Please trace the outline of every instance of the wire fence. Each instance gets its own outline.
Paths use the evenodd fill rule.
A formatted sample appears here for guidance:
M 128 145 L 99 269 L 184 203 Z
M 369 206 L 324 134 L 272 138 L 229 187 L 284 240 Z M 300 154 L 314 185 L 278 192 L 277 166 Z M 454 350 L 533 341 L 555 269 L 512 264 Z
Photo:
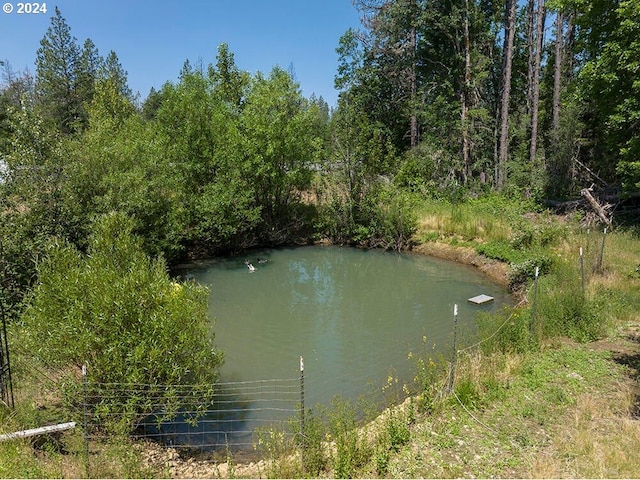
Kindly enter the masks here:
M 82 398 L 83 424 L 86 441 L 98 440 L 117 431 L 131 432 L 134 438 L 152 441 L 161 446 L 201 451 L 224 449 L 233 451 L 253 449 L 257 439 L 256 432 L 263 428 L 273 428 L 290 436 L 298 435 L 302 431 L 303 385 L 300 378 L 259 380 L 253 381 L 217 383 L 209 386 L 183 385 L 106 384 L 88 382 L 85 375 Z

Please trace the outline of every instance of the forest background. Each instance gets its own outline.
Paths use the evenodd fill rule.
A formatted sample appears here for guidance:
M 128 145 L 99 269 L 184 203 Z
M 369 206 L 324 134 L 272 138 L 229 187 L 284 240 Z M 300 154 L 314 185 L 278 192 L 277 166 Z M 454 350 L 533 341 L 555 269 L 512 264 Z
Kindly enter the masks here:
M 408 193 L 452 200 L 498 192 L 518 198 L 559 199 L 574 197 L 581 189 L 595 184 L 600 193 L 636 192 L 640 182 L 640 86 L 637 79 L 640 60 L 638 1 L 531 1 L 519 7 L 516 2 L 480 1 L 429 2 L 424 1 L 355 1 L 363 16 L 363 29 L 347 31 L 339 41 L 340 66 L 334 82 L 341 93 L 335 110 L 320 98 L 303 98 L 291 74 L 276 66 L 267 74 L 240 71 L 226 44 L 219 47 L 216 65 L 191 65 L 187 59 L 176 84 L 168 82 L 141 101 L 128 88 L 126 72 L 112 50 L 104 59 L 90 38 L 79 44 L 58 9 L 37 53 L 35 74 L 13 71 L 8 60 L 4 61 L 0 106 L 0 152 L 2 163 L 3 244 L 20 292 L 33 281 L 33 258 L 54 235 L 85 250 L 93 219 L 101 214 L 118 210 L 131 217 L 149 255 L 161 254 L 171 263 L 195 256 L 208 256 L 258 245 L 275 245 L 327 234 L 332 240 L 400 248 L 403 242 L 382 217 L 391 197 L 398 207 L 410 201 Z

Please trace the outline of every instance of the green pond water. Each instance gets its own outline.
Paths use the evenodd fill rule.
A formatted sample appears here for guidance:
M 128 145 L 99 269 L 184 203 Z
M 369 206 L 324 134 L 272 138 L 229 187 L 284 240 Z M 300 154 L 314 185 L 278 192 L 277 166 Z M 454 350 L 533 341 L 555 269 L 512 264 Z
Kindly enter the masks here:
M 224 352 L 225 363 L 221 371 L 222 382 L 243 382 L 255 380 L 299 378 L 299 358 L 304 357 L 305 405 L 328 404 L 333 397 L 382 399 L 383 388 L 392 377 L 395 393 L 415 377 L 417 356 L 421 354 L 437 358 L 439 351 L 449 358 L 452 344 L 454 303 L 458 305 L 458 331 L 468 338 L 474 334 L 474 318 L 477 312 L 493 310 L 510 301 L 508 293 L 474 268 L 424 256 L 336 247 L 314 246 L 297 248 L 254 251 L 243 256 L 212 260 L 190 271 L 190 276 L 210 287 L 210 313 L 216 345 Z M 484 293 L 495 298 L 494 302 L 481 306 L 470 304 L 467 299 Z M 244 263 L 248 259 L 256 268 L 252 272 Z

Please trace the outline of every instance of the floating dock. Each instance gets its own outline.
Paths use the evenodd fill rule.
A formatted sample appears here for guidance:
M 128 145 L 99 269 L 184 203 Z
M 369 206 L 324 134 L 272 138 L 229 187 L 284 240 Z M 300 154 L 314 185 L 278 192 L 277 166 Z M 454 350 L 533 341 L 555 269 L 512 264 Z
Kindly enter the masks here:
M 476 296 L 469 299 L 467 300 L 471 303 L 478 305 L 480 305 L 488 303 L 494 300 L 494 298 L 490 296 L 483 294 Z

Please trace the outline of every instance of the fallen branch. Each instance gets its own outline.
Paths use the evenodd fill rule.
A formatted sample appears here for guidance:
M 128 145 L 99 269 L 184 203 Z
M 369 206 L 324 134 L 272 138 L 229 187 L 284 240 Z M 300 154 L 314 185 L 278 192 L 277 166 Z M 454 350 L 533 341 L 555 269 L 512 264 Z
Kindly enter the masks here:
M 563 213 L 569 211 L 573 211 L 586 206 L 585 201 L 582 199 L 571 200 L 565 201 L 560 201 L 554 200 L 546 199 L 542 201 L 544 205 L 553 209 L 559 213 Z
M 601 206 L 593 196 L 590 188 L 583 188 L 581 191 L 581 195 L 586 199 L 589 204 L 599 217 L 607 226 L 611 227 L 612 223 L 611 219 L 607 215 L 605 207 Z
M 70 429 L 75 428 L 77 422 L 69 422 L 66 423 L 49 426 L 26 430 L 19 431 L 12 433 L 0 435 L 0 441 L 13 440 L 11 439 L 24 438 L 44 434 L 58 432 Z

